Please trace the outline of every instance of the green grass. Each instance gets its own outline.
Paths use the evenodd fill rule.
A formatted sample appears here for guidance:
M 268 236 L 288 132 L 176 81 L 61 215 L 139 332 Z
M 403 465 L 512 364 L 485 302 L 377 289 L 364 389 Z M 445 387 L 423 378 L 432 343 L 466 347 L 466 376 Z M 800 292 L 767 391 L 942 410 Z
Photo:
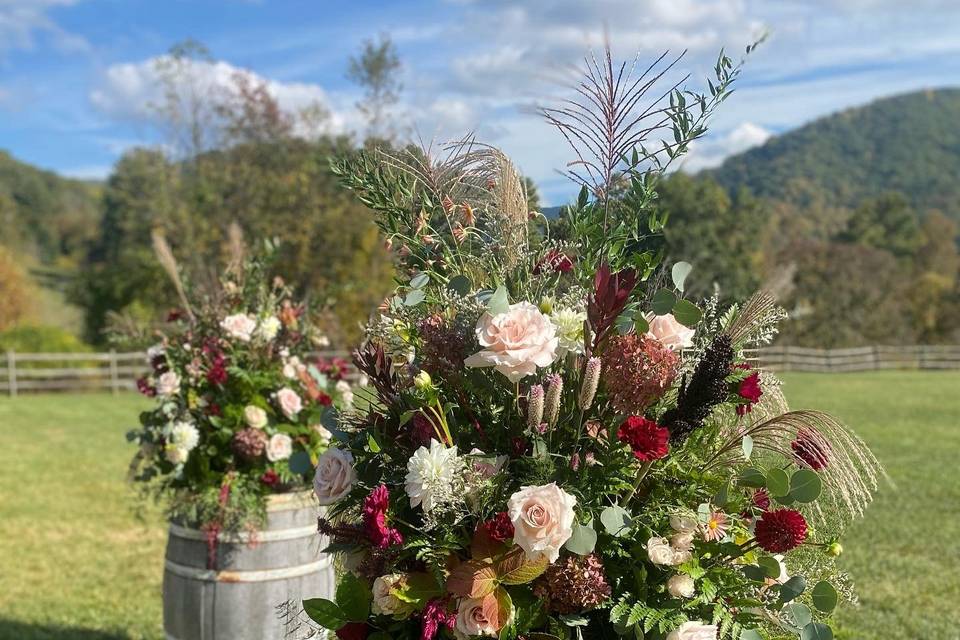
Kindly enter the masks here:
M 49 395 L 0 400 L 0 640 L 125 640 L 162 638 L 160 596 L 164 529 L 155 510 L 144 523 L 133 517 L 133 495 L 123 480 L 131 449 L 122 436 L 145 401 L 131 395 Z M 897 488 L 884 487 L 864 520 L 856 524 L 844 541 L 842 562 L 857 580 L 862 605 L 839 613 L 839 636 L 845 640 L 886 640 L 891 639 L 960 640 L 960 480 L 956 479 L 960 450 L 960 398 L 960 373 L 887 373 L 785 376 L 787 393 L 794 407 L 813 407 L 831 411 L 853 426 L 869 443 L 886 466 Z

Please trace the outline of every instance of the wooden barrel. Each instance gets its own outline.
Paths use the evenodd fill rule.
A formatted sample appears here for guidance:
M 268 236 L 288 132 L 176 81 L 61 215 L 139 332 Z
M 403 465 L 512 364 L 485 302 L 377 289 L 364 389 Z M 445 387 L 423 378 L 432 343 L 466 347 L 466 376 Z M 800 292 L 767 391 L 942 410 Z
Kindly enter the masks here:
M 267 506 L 266 529 L 255 533 L 221 534 L 218 545 L 216 570 L 207 570 L 207 545 L 203 531 L 171 523 L 166 553 L 163 586 L 164 627 L 167 640 L 292 640 L 312 637 L 312 632 L 297 615 L 300 602 L 303 598 L 324 597 L 332 599 L 336 583 L 331 557 L 321 553 L 328 541 L 316 531 L 318 507 L 311 492 L 270 496 Z M 294 605 L 288 613 L 284 605 L 289 602 Z

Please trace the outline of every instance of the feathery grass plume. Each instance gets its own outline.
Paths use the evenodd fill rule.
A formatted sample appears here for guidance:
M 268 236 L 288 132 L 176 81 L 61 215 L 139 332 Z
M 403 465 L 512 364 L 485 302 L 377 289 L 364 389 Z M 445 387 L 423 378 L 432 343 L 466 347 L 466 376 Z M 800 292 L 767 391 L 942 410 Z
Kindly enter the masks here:
M 799 410 L 789 412 L 754 423 L 739 432 L 730 435 L 705 464 L 705 470 L 734 462 L 739 457 L 742 438 L 749 435 L 752 439 L 754 451 L 775 454 L 793 462 L 800 467 L 814 470 L 821 475 L 832 499 L 847 521 L 862 515 L 878 487 L 880 478 L 885 476 L 882 466 L 861 438 L 833 417 L 823 412 L 810 410 Z M 818 503 L 815 509 L 817 516 L 823 520 L 827 511 Z M 807 454 L 798 454 L 797 441 L 803 441 Z
M 161 266 L 171 279 L 184 310 L 192 322 L 195 318 L 191 306 L 186 294 L 184 285 L 180 276 L 178 264 L 169 245 L 166 240 L 164 233 L 158 227 L 152 230 L 151 235 L 154 252 Z
M 701 427 L 715 406 L 727 399 L 728 391 L 726 379 L 730 373 L 734 356 L 734 351 L 730 337 L 725 334 L 719 334 L 705 351 L 689 378 L 684 379 L 678 392 L 677 406 L 666 411 L 659 422 L 670 431 L 671 443 L 680 444 L 695 430 Z
M 239 224 L 235 220 L 228 226 L 227 241 L 227 248 L 228 260 L 226 270 L 226 274 L 236 277 L 241 276 L 243 272 L 243 266 L 246 256 L 246 251 L 243 232 Z
M 777 303 L 776 299 L 772 294 L 766 291 L 758 291 L 749 298 L 736 313 L 725 329 L 725 333 L 730 337 L 734 345 L 741 346 L 749 343 L 760 344 L 768 342 L 776 332 L 776 325 L 787 316 L 785 312 Z

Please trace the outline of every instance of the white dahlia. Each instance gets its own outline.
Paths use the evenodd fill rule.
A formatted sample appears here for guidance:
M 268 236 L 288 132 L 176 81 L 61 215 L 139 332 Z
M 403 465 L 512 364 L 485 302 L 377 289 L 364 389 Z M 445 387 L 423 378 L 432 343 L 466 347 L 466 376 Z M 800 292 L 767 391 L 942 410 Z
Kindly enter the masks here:
M 164 452 L 168 460 L 174 464 L 183 464 L 188 457 L 190 452 L 196 447 L 199 441 L 199 433 L 195 425 L 186 421 L 176 421 L 168 425 L 164 430 L 166 444 Z
M 452 497 L 454 484 L 459 484 L 463 464 L 457 453 L 457 446 L 447 447 L 436 440 L 431 440 L 429 449 L 422 445 L 410 459 L 407 466 L 408 471 L 405 481 L 405 490 L 410 499 L 411 508 L 421 505 L 424 512 L 428 512 L 438 504 Z
M 561 308 L 554 311 L 550 318 L 553 323 L 557 328 L 557 336 L 559 340 L 559 351 L 565 353 L 583 353 L 584 349 L 583 338 L 584 323 L 586 319 L 586 313 L 568 308 Z

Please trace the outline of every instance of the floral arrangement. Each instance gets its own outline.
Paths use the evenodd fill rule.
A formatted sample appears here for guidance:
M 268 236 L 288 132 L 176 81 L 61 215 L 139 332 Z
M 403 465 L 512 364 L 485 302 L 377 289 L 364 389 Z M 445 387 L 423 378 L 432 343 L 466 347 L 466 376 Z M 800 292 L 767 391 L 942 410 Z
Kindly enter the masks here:
M 167 499 L 170 518 L 204 528 L 213 540 L 220 530 L 254 529 L 262 522 L 266 495 L 309 488 L 317 458 L 329 443 L 330 433 L 322 424 L 332 422 L 335 406 L 350 407 L 354 393 L 345 379 L 346 361 L 311 359 L 310 352 L 329 344 L 311 323 L 308 308 L 293 301 L 292 293 L 280 278 L 269 279 L 264 257 L 231 270 L 213 295 L 206 295 L 200 304 L 189 304 L 184 293 L 182 309 L 171 312 L 159 343 L 147 350 L 150 373 L 136 382 L 141 393 L 156 400 L 156 406 L 140 415 L 141 427 L 127 435 L 140 446 L 131 465 L 132 477 L 157 495 Z
M 641 100 L 672 63 L 662 58 L 639 77 L 612 62 L 609 52 L 600 62 L 590 57 L 577 99 L 544 112 L 578 151 L 570 174 L 583 188 L 560 225 L 527 210 L 522 178 L 504 154 L 468 139 L 452 145 L 440 161 L 421 151 L 367 151 L 334 164 L 346 185 L 379 214 L 379 225 L 398 254 L 403 282 L 368 327 L 367 339 L 353 359 L 377 392 L 365 411 L 342 416 L 331 445 L 319 459 L 313 487 L 327 513 L 318 522 L 344 567 L 334 599 L 305 600 L 304 613 L 343 640 L 481 638 L 540 640 L 618 638 L 689 640 L 833 637 L 828 618 L 839 602 L 855 600 L 850 580 L 836 565 L 843 528 L 863 511 L 883 472 L 864 444 L 832 417 L 817 411 L 789 411 L 775 376 L 752 365 L 748 349 L 770 341 L 785 313 L 762 291 L 741 305 L 684 298 L 690 264 L 661 265 L 663 220 L 656 212 L 655 178 L 705 130 L 705 119 L 727 94 L 740 68 L 721 55 L 707 95 L 671 88 L 650 105 Z M 644 138 L 661 129 L 670 134 L 658 153 L 649 150 Z

